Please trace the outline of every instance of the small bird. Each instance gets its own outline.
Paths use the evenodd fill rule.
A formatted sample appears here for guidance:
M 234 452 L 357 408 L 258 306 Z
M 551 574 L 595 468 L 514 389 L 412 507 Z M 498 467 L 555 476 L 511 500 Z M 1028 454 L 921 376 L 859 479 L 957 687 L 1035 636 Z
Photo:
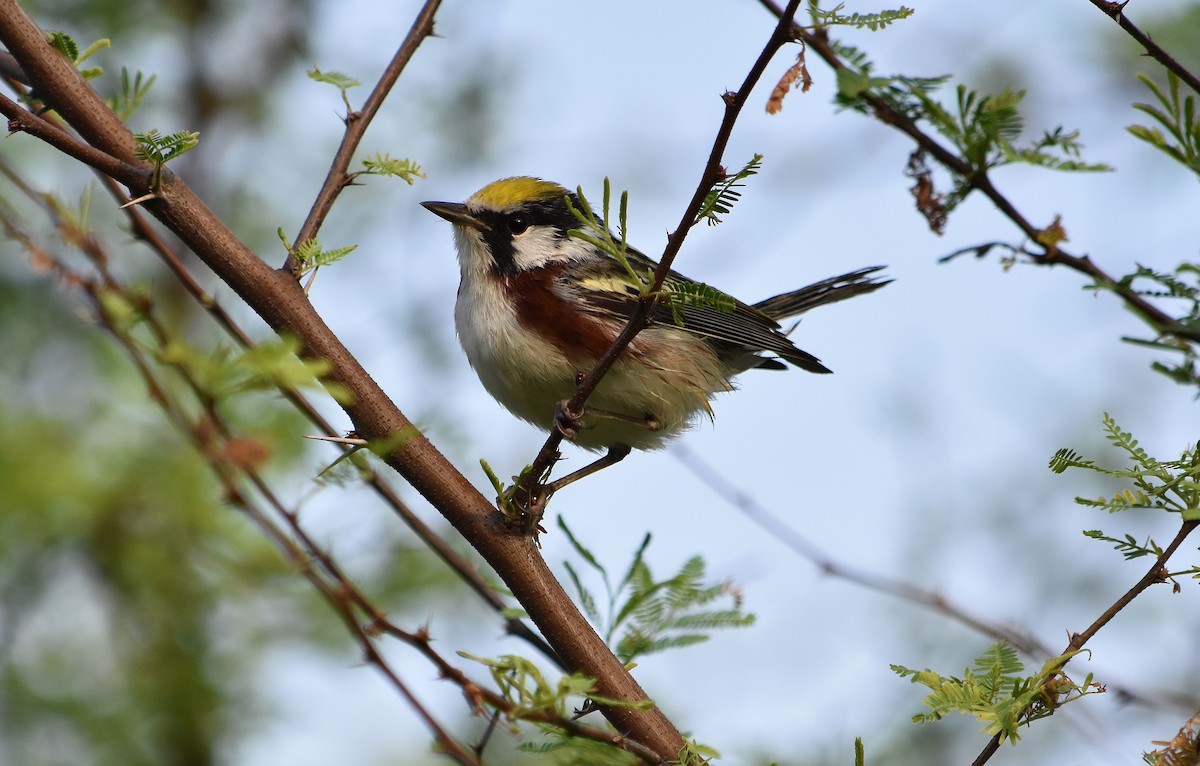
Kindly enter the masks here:
M 601 459 L 549 485 L 551 491 L 624 458 L 632 449 L 655 450 L 690 427 L 702 413 L 711 416 L 710 399 L 717 393 L 734 390 L 732 378 L 747 369 L 787 369 L 783 361 L 817 374 L 830 372 L 816 357 L 794 346 L 778 322 L 818 306 L 874 291 L 891 281 L 874 276 L 883 266 L 861 269 L 750 305 L 731 299 L 725 307 L 702 303 L 673 308 L 658 301 L 649 326 L 639 333 L 597 386 L 577 420 L 564 422 L 562 405 L 622 331 L 639 300 L 639 286 L 617 259 L 593 244 L 567 234 L 572 228 L 602 239 L 603 234 L 582 223 L 569 208 L 582 209 L 577 196 L 560 185 L 532 177 L 512 177 L 490 183 L 462 203 L 423 201 L 422 206 L 453 224 L 461 277 L 455 309 L 456 332 L 468 359 L 487 391 L 513 414 L 547 431 L 558 427 L 576 444 L 588 450 L 609 450 Z M 627 258 L 637 272 L 653 271 L 657 263 L 630 247 Z M 697 284 L 672 271 L 666 287 Z

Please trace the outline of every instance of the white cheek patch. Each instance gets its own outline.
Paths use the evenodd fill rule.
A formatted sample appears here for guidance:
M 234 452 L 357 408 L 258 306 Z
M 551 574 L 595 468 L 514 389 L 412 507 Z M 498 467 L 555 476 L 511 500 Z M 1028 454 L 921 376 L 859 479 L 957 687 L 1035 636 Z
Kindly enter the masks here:
M 543 266 L 552 261 L 561 259 L 560 247 L 563 241 L 550 227 L 537 226 L 529 229 L 522 234 L 513 238 L 513 259 L 516 270 L 521 271 L 533 269 Z
M 533 269 L 556 262 L 565 262 L 585 260 L 598 257 L 592 245 L 577 239 L 565 235 L 561 236 L 550 226 L 536 226 L 513 238 L 513 249 L 514 265 L 518 271 Z

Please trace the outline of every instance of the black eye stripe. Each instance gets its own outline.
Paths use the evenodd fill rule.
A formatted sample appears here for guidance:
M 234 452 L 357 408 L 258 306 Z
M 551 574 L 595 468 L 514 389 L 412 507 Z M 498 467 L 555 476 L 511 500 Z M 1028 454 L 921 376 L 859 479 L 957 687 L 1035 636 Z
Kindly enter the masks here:
M 558 239 L 565 238 L 570 229 L 578 228 L 582 225 L 568 209 L 563 199 L 542 199 L 528 202 L 520 206 L 519 210 L 499 211 L 484 211 L 476 214 L 489 224 L 489 228 L 483 233 L 498 272 L 509 276 L 516 272 L 514 240 L 527 232 L 533 227 L 548 227 Z M 577 197 L 571 194 L 572 204 L 579 208 Z
M 523 207 L 520 212 L 512 215 L 520 215 L 526 222 L 528 226 L 549 226 L 564 235 L 567 230 L 579 227 L 579 222 L 570 212 L 561 198 L 552 200 L 540 200 Z M 572 194 L 572 203 L 578 208 L 578 202 Z

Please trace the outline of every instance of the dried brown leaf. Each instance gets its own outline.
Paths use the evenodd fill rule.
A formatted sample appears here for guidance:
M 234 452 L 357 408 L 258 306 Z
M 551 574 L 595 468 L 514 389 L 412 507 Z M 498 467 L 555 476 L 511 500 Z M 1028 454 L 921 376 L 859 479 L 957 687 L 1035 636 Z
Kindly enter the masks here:
M 804 49 L 802 48 L 795 63 L 787 69 L 773 89 L 765 107 L 768 114 L 775 114 L 782 110 L 783 101 L 790 90 L 798 85 L 802 93 L 807 91 L 813 86 L 813 81 L 805 65 Z
M 909 189 L 915 200 L 917 209 L 925 219 L 933 232 L 940 235 L 943 233 L 948 217 L 943 198 L 936 190 L 923 151 L 917 150 L 911 154 L 905 171 L 907 176 L 914 179 L 914 185 Z

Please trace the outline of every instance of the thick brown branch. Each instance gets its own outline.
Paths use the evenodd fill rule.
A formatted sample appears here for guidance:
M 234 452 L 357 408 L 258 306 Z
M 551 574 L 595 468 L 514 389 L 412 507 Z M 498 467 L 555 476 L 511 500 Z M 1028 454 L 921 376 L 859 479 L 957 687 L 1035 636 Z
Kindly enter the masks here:
M 0 23 L 3 27 L 3 43 L 17 61 L 42 102 L 54 109 L 90 144 L 117 159 L 131 165 L 137 164 L 135 157 L 137 143 L 131 134 L 87 83 L 70 62 L 47 42 L 47 38 L 15 0 L 5 0 L 0 6 Z
M 367 469 L 363 479 L 425 545 L 446 564 L 482 599 L 499 615 L 508 607 L 474 567 L 415 513 L 374 469 Z M 188 294 L 232 337 L 245 349 L 255 345 L 250 336 L 198 282 L 183 262 L 137 207 L 126 207 L 125 211 L 134 233 L 153 250 L 167 266 Z M 326 436 L 336 436 L 340 433 L 297 388 L 280 387 L 280 393 Z M 560 661 L 548 643 L 522 620 L 510 617 L 505 619 L 506 632 L 527 642 L 560 665 Z M 120 200 L 120 194 L 112 180 L 104 176 L 106 187 Z

